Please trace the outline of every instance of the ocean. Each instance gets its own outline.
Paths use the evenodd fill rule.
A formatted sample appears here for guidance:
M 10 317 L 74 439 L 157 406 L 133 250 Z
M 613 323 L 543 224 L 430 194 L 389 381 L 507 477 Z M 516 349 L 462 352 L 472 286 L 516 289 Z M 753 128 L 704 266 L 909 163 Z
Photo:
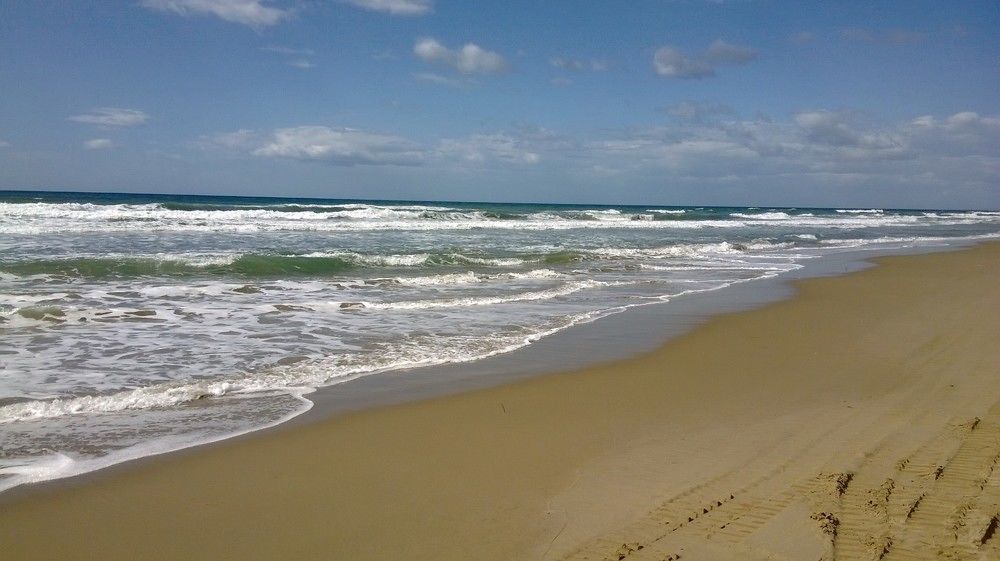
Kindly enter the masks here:
M 632 206 L 408 202 L 312 199 L 30 192 L 0 192 L 0 489 L 81 473 L 131 459 L 218 440 L 281 423 L 309 410 L 312 390 L 390 371 L 471 361 L 514 351 L 557 332 L 635 307 L 662 303 L 796 270 L 808 261 L 848 251 L 937 248 L 1000 237 L 1000 211 Z

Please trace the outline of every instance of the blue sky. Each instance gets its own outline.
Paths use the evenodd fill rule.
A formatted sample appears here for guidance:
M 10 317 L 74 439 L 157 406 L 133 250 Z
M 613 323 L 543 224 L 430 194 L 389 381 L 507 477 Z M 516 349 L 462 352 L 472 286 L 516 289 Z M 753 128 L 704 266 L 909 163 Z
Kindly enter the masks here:
M 0 15 L 0 188 L 18 188 L 293 196 L 558 202 L 933 207 L 1000 207 L 1000 13 L 995 2 L 815 2 L 667 0 L 531 2 L 463 2 L 440 0 L 144 0 L 121 2 L 4 2 Z

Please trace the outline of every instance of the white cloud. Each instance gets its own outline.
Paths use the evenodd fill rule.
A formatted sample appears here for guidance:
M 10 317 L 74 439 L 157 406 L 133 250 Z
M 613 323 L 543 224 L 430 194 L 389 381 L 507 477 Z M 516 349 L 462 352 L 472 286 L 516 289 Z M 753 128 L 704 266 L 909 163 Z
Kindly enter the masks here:
M 413 50 L 415 55 L 422 60 L 426 62 L 453 62 L 456 56 L 455 52 L 449 49 L 433 38 L 424 38 L 416 40 Z
M 654 52 L 653 67 L 657 74 L 662 76 L 685 79 L 696 79 L 712 77 L 716 75 L 716 67 L 720 65 L 740 65 L 745 64 L 757 58 L 757 51 L 750 47 L 734 45 L 719 39 L 709 45 L 705 52 L 695 55 L 689 55 L 672 46 L 661 47 Z
M 754 60 L 757 56 L 757 51 L 749 47 L 733 45 L 717 38 L 708 48 L 705 56 L 708 61 L 717 64 L 742 64 Z
M 292 10 L 273 7 L 269 0 L 141 0 L 139 5 L 152 10 L 175 13 L 182 16 L 203 15 L 212 15 L 229 22 L 245 25 L 255 28 L 260 28 L 277 24 L 292 16 Z
M 852 123 L 849 115 L 828 111 L 812 111 L 795 114 L 795 121 L 806 140 L 813 144 L 835 149 L 840 157 L 856 159 L 888 159 L 905 158 L 911 156 L 909 141 L 901 131 L 887 130 L 860 130 Z
M 312 68 L 316 66 L 312 61 L 305 59 L 296 59 L 287 62 L 291 66 L 302 69 L 307 69 Z
M 12 145 L 8 142 L 4 140 L 0 139 L 0 148 L 6 148 L 11 146 Z
M 558 76 L 551 79 L 550 83 L 555 86 L 565 87 L 573 84 L 573 81 L 565 77 L 561 76 Z
M 969 111 L 963 111 L 941 119 L 928 115 L 918 117 L 910 121 L 906 131 L 924 148 L 944 154 L 959 155 L 982 155 L 995 153 L 1000 145 L 1000 116 L 985 116 Z
M 451 169 L 488 166 L 523 165 L 537 164 L 543 160 L 542 151 L 554 156 L 572 151 L 566 140 L 545 129 L 523 128 L 512 131 L 442 139 L 422 144 L 400 136 L 353 129 L 313 125 L 277 129 L 269 132 L 245 129 L 203 137 L 193 143 L 193 148 L 262 157 L 324 162 L 336 165 L 432 165 Z
M 807 139 L 811 141 L 832 146 L 854 146 L 860 142 L 860 135 L 849 128 L 840 115 L 830 111 L 815 111 L 811 112 L 802 112 L 795 115 L 795 121 L 803 131 Z
M 301 126 L 275 130 L 266 143 L 252 150 L 252 154 L 257 156 L 328 162 L 337 165 L 416 165 L 422 162 L 424 154 L 416 144 L 401 137 L 346 128 L 332 128 L 324 126 Z M 241 130 L 237 139 L 244 140 L 247 135 Z
M 954 114 L 940 121 L 928 116 L 922 118 L 927 120 L 933 126 L 938 126 L 950 131 L 958 131 L 991 130 L 996 131 L 1000 130 L 1000 118 L 994 117 L 982 116 L 975 112 L 967 111 Z
M 527 164 L 537 164 L 541 159 L 540 154 L 529 147 L 523 138 L 502 133 L 495 134 L 479 134 L 457 139 L 448 139 L 442 140 L 438 149 L 438 155 L 443 156 L 447 159 L 455 158 L 468 163 L 483 163 L 491 161 L 506 163 Z
M 449 49 L 435 39 L 431 38 L 421 38 L 416 41 L 413 50 L 414 54 L 423 61 L 427 63 L 434 63 L 449 66 L 463 74 L 494 74 L 506 71 L 508 67 L 506 60 L 498 53 L 486 50 L 473 43 L 468 43 L 459 49 Z
M 696 79 L 714 76 L 715 72 L 712 66 L 705 61 L 689 57 L 674 47 L 660 47 L 654 54 L 653 65 L 656 72 L 660 76 L 690 79 Z
M 107 107 L 103 108 L 96 108 L 87 113 L 82 114 L 69 117 L 68 120 L 76 122 L 107 127 L 127 127 L 140 125 L 145 123 L 149 119 L 149 115 L 140 110 Z
M 916 198 L 906 200 L 947 202 L 942 192 L 966 192 L 982 201 L 995 200 L 996 185 L 1000 183 L 1000 116 L 961 111 L 947 116 L 919 116 L 899 123 L 878 122 L 858 112 L 811 110 L 801 112 L 786 120 L 745 119 L 723 105 L 691 101 L 668 108 L 675 118 L 663 126 L 614 130 L 602 129 L 571 136 L 529 127 L 418 142 L 391 134 L 320 126 L 308 126 L 265 131 L 242 130 L 203 140 L 203 145 L 254 157 L 326 162 L 336 165 L 418 165 L 437 173 L 480 174 L 484 180 L 510 173 L 521 178 L 530 173 L 601 185 L 599 193 L 612 188 L 605 180 L 634 189 L 658 189 L 666 185 L 698 195 L 720 185 L 737 186 L 748 199 L 780 194 L 789 205 L 793 201 L 831 202 L 845 192 L 866 200 L 897 200 L 901 190 Z
M 104 138 L 96 138 L 88 140 L 83 143 L 84 148 L 90 150 L 99 150 L 112 148 L 114 144 L 110 139 Z
M 822 110 L 799 112 L 790 123 L 740 119 L 733 113 L 719 113 L 711 120 L 699 119 L 701 104 L 690 102 L 676 107 L 683 118 L 670 126 L 607 133 L 584 143 L 574 151 L 587 164 L 576 168 L 599 167 L 605 173 L 646 173 L 663 167 L 679 177 L 720 180 L 729 176 L 750 182 L 764 178 L 779 178 L 783 181 L 811 181 L 856 183 L 866 181 L 873 185 L 927 185 L 930 177 L 942 185 L 948 185 L 948 174 L 962 175 L 954 181 L 978 185 L 977 190 L 996 183 L 1000 164 L 1000 118 L 960 113 L 941 119 L 924 115 L 905 123 L 887 124 L 872 123 L 860 114 Z
M 432 0 L 343 0 L 348 3 L 367 10 L 383 12 L 395 15 L 412 16 L 423 15 L 431 12 L 433 8 L 433 4 Z

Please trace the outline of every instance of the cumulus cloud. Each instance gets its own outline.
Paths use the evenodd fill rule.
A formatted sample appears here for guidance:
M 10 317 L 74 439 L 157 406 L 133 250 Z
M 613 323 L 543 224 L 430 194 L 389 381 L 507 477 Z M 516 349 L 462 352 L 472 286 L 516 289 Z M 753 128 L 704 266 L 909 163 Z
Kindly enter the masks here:
M 336 165 L 416 165 L 422 162 L 424 154 L 417 144 L 397 136 L 346 128 L 333 128 L 325 126 L 300 126 L 278 129 L 266 136 L 261 144 L 257 144 L 259 136 L 249 131 L 237 131 L 221 138 L 223 144 L 228 143 L 228 147 L 247 150 L 254 156 L 325 162 Z
M 674 106 L 682 117 L 673 125 L 612 132 L 584 142 L 574 151 L 587 166 L 602 170 L 601 174 L 652 174 L 657 169 L 667 169 L 676 178 L 721 181 L 731 177 L 747 183 L 767 178 L 811 184 L 818 181 L 825 185 L 866 182 L 870 185 L 934 185 L 951 187 L 963 184 L 979 190 L 992 188 L 1000 178 L 1000 117 L 961 112 L 945 117 L 921 116 L 906 122 L 890 124 L 876 123 L 858 113 L 818 110 L 796 113 L 791 121 L 745 120 L 730 112 L 710 119 L 698 119 L 701 104 L 691 102 Z M 551 159 L 544 151 L 540 156 Z
M 140 110 L 109 107 L 103 108 L 96 108 L 87 113 L 67 117 L 70 121 L 107 127 L 130 127 L 144 124 L 149 119 L 149 115 Z
M 504 57 L 497 53 L 486 50 L 473 43 L 468 43 L 458 49 L 449 49 L 434 38 L 421 38 L 416 41 L 413 48 L 414 54 L 424 62 L 448 66 L 463 74 L 496 74 L 508 70 L 508 65 Z
M 680 116 L 672 125 L 601 132 L 556 143 L 522 140 L 520 146 L 537 155 L 540 164 L 563 167 L 568 173 L 607 177 L 647 178 L 668 177 L 673 181 L 692 181 L 703 186 L 715 182 L 738 181 L 743 184 L 780 182 L 790 185 L 926 185 L 949 186 L 963 184 L 979 190 L 991 188 L 1000 173 L 1000 119 L 961 112 L 946 118 L 922 117 L 906 122 L 891 124 L 874 123 L 859 114 L 821 110 L 801 112 L 788 122 L 741 118 L 727 108 L 687 101 L 669 109 Z M 707 110 L 711 118 L 700 117 Z
M 304 161 L 314 161 L 346 166 L 359 165 L 430 165 L 447 168 L 537 164 L 543 160 L 542 152 L 550 155 L 565 154 L 572 151 L 567 140 L 547 130 L 527 127 L 488 134 L 476 134 L 421 143 L 397 135 L 346 128 L 311 125 L 264 131 L 245 129 L 203 137 L 194 143 L 195 148 L 266 158 L 280 158 Z
M 412 16 L 424 15 L 431 12 L 433 8 L 433 4 L 431 0 L 343 0 L 348 3 L 361 8 L 369 10 L 388 13 L 393 15 Z
M 96 138 L 88 140 L 83 143 L 84 148 L 88 150 L 99 150 L 111 148 L 115 145 L 110 139 L 104 138 Z
M 183 16 L 210 15 L 232 23 L 242 24 L 254 28 L 261 28 L 274 25 L 292 16 L 292 10 L 273 7 L 268 0 L 140 0 L 140 6 L 156 11 L 172 13 Z
M 667 108 L 673 119 L 666 125 L 613 130 L 602 129 L 570 136 L 544 129 L 525 127 L 417 142 L 394 134 L 320 126 L 308 126 L 265 131 L 241 130 L 206 139 L 205 144 L 247 156 L 325 162 L 336 165 L 419 165 L 436 172 L 500 174 L 542 174 L 609 187 L 604 181 L 620 181 L 622 186 L 686 186 L 694 192 L 717 185 L 737 185 L 751 198 L 756 187 L 766 188 L 760 194 L 780 192 L 793 197 L 836 197 L 836 189 L 856 189 L 855 196 L 872 197 L 881 192 L 889 198 L 904 188 L 911 194 L 921 189 L 925 201 L 946 201 L 936 194 L 963 189 L 984 201 L 1000 181 L 1000 116 L 965 111 L 943 116 L 923 115 L 899 122 L 879 122 L 859 112 L 818 109 L 799 112 L 784 120 L 745 118 L 721 104 L 691 101 Z
M 836 113 L 828 111 L 817 111 L 813 112 L 802 112 L 795 115 L 795 121 L 803 131 L 806 138 L 811 141 L 832 146 L 854 146 L 860 143 L 860 135 L 848 127 L 843 121 L 842 117 Z
M 537 164 L 541 159 L 540 154 L 531 148 L 529 143 L 525 138 L 504 133 L 495 134 L 478 134 L 458 139 L 450 139 L 442 140 L 437 150 L 437 154 L 446 158 L 457 158 L 461 161 L 475 163 L 495 162 L 523 164 Z
M 957 113 L 943 119 L 939 119 L 929 115 L 921 116 L 912 120 L 911 124 L 917 127 L 929 129 L 941 129 L 953 132 L 983 132 L 1000 130 L 1000 117 L 982 116 L 975 112 L 966 111 Z
M 942 118 L 929 115 L 920 116 L 912 120 L 906 130 L 922 148 L 942 154 L 975 156 L 995 154 L 1000 146 L 1000 116 L 986 116 L 970 111 L 964 111 Z
M 657 74 L 661 76 L 688 79 L 695 79 L 709 77 L 716 75 L 714 69 L 708 62 L 690 57 L 673 47 L 660 47 L 654 54 L 653 65 Z
M 795 121 L 803 137 L 814 145 L 836 149 L 839 156 L 846 158 L 863 159 L 898 159 L 912 156 L 907 139 L 900 131 L 888 130 L 858 130 L 851 122 L 850 116 L 843 113 L 828 111 L 812 111 L 795 114 Z
M 654 52 L 653 67 L 657 74 L 661 76 L 685 79 L 701 79 L 715 76 L 717 67 L 721 65 L 739 65 L 748 63 L 757 57 L 757 51 L 753 48 L 731 44 L 719 39 L 711 43 L 704 53 L 692 55 L 687 54 L 672 46 L 661 47 Z

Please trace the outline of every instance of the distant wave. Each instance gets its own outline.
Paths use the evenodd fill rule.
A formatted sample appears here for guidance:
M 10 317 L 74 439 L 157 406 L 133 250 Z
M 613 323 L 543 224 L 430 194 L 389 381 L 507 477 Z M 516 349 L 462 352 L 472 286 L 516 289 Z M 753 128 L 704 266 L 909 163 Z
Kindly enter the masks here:
M 200 254 L 110 255 L 55 259 L 24 260 L 0 263 L 0 273 L 20 276 L 47 275 L 58 277 L 102 278 L 224 276 L 252 278 L 263 277 L 319 277 L 335 275 L 361 268 L 459 267 L 516 268 L 532 265 L 558 265 L 597 259 L 692 257 L 703 255 L 787 248 L 792 244 L 760 241 L 743 243 L 730 242 L 691 244 L 676 244 L 653 248 L 577 248 L 544 252 L 493 255 L 451 252 L 427 252 L 404 254 L 366 254 L 348 251 L 315 252 L 300 254 Z
M 19 276 L 46 275 L 61 277 L 104 278 L 214 276 L 259 277 L 319 277 L 337 274 L 360 268 L 431 267 L 453 266 L 518 267 L 530 264 L 553 264 L 568 263 L 582 258 L 582 253 L 567 251 L 509 256 L 490 256 L 456 253 L 370 254 L 343 251 L 339 252 L 318 252 L 295 255 L 269 254 L 254 254 L 171 256 L 167 255 L 143 256 L 88 257 L 15 261 L 0 264 L 0 272 Z
M 881 209 L 837 209 L 835 212 L 845 214 L 884 214 L 885 211 Z
M 872 209 L 805 212 L 800 210 L 720 209 L 557 209 L 546 207 L 513 210 L 422 205 L 322 204 L 235 205 L 171 202 L 139 204 L 98 204 L 88 203 L 0 202 L 0 233 L 25 234 L 102 231 L 113 232 L 140 230 L 156 231 L 255 232 L 285 231 L 350 232 L 409 230 L 415 231 L 487 229 L 559 230 L 572 229 L 692 229 L 756 227 L 779 222 L 784 226 L 843 228 L 865 228 L 887 226 L 971 224 L 996 221 L 999 217 L 988 212 L 902 213 Z

